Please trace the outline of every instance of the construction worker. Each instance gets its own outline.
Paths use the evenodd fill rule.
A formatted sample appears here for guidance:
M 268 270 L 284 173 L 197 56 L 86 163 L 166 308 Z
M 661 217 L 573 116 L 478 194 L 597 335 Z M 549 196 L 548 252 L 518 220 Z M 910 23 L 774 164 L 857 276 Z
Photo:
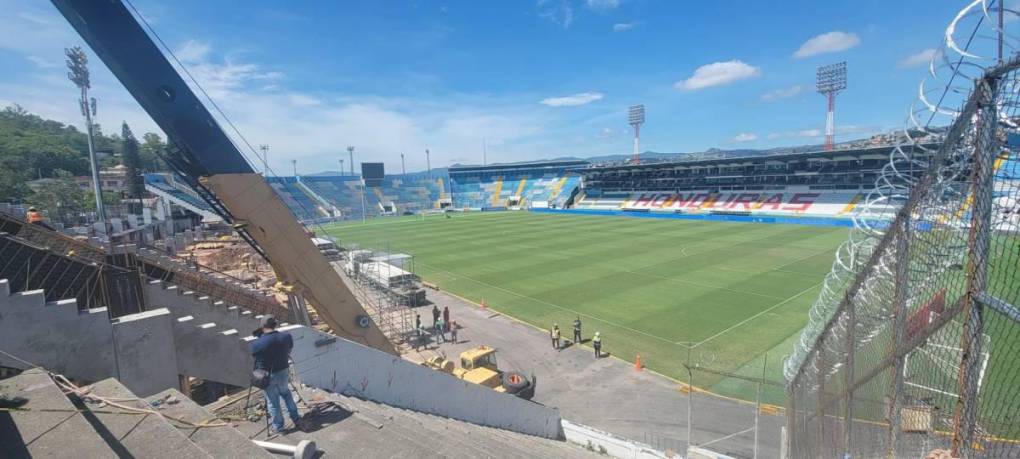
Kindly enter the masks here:
M 442 313 L 443 322 L 447 328 L 443 330 L 447 332 L 450 325 L 450 312 L 448 307 L 444 306 Z
M 560 330 L 558 324 L 554 324 L 554 325 L 550 331 L 550 333 L 553 349 L 560 349 Z
M 595 332 L 592 340 L 593 348 L 594 346 L 595 358 L 597 359 L 601 357 L 601 348 L 602 342 L 600 332 Z
M 420 314 L 416 314 L 415 319 L 415 323 L 414 328 L 416 333 L 420 336 L 421 334 L 421 319 Z
M 441 317 L 435 322 L 434 332 L 437 337 L 437 343 L 445 343 L 445 323 Z
M 26 221 L 31 224 L 42 226 L 48 229 L 53 229 L 45 223 L 44 219 L 44 215 L 40 212 L 33 206 L 29 208 L 26 214 Z
M 457 321 L 452 321 L 449 325 L 451 336 L 451 340 L 453 344 L 457 344 L 458 342 L 458 326 L 456 322 Z
M 581 330 L 582 324 L 578 315 L 573 323 L 573 340 L 575 344 L 580 344 L 582 341 L 581 334 Z
M 284 426 L 284 420 L 280 402 L 281 398 L 292 421 L 300 430 L 305 427 L 300 416 L 289 386 L 289 357 L 294 344 L 290 333 L 276 331 L 278 324 L 273 315 L 265 315 L 260 320 L 260 329 L 255 331 L 256 338 L 250 345 L 256 368 L 268 372 L 269 377 L 268 386 L 263 389 L 265 396 L 267 409 L 272 422 L 270 433 L 282 433 Z
M 434 328 L 440 316 L 440 311 L 437 306 L 438 305 L 434 305 L 432 310 L 433 324 L 432 323 L 433 328 Z

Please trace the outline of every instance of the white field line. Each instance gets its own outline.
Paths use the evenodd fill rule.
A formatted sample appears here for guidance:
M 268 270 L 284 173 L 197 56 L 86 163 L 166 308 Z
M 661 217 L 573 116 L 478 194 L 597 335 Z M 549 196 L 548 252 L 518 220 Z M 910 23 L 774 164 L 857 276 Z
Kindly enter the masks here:
M 821 252 L 814 253 L 809 255 L 792 261 L 776 267 L 772 269 L 776 270 L 781 270 L 781 269 L 804 260 L 826 253 L 826 251 L 819 251 Z M 833 249 L 828 249 L 826 250 L 830 251 Z
M 804 290 L 748 318 L 706 339 L 696 343 L 693 347 L 696 348 L 749 322 L 787 303 L 821 285 L 824 281 L 813 285 Z
M 696 447 L 704 447 L 720 441 L 728 439 L 754 430 L 754 427 L 752 427 L 747 429 L 728 435 L 721 437 L 705 443 L 697 444 Z
M 594 316 L 580 312 L 576 310 L 555 304 L 482 281 L 472 278 L 468 276 L 432 267 L 423 263 L 418 263 L 431 270 L 444 273 L 455 278 L 463 278 L 488 287 L 497 290 L 522 298 L 534 301 L 549 306 L 597 321 L 619 328 L 649 337 L 670 344 L 680 344 L 671 340 L 652 334 Z

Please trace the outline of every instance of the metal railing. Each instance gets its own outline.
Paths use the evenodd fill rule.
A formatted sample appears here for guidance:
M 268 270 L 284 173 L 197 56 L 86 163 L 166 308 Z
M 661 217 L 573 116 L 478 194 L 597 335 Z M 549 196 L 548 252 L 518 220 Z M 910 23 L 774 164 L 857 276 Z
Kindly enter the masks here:
M 1020 195 L 1020 149 L 1007 139 L 1020 133 L 1017 114 L 1020 79 L 1020 56 L 1002 60 L 986 68 L 972 62 L 977 52 L 953 38 L 968 17 L 977 22 L 972 38 L 996 18 L 995 2 L 977 0 L 964 9 L 949 27 L 946 46 L 936 58 L 946 63 L 951 75 L 940 104 L 929 103 L 922 84 L 923 111 L 953 119 L 942 146 L 928 159 L 919 159 L 917 144 L 896 149 L 874 192 L 857 214 L 850 240 L 842 247 L 797 348 L 787 362 L 787 430 L 790 457 L 924 457 L 940 448 L 953 457 L 1020 457 L 1020 313 L 1015 306 L 1020 298 L 1020 217 L 1016 203 Z M 964 99 L 960 109 L 950 108 L 945 94 L 952 92 Z M 957 62 L 944 58 L 951 50 L 961 57 Z M 910 172 L 924 169 L 920 179 Z

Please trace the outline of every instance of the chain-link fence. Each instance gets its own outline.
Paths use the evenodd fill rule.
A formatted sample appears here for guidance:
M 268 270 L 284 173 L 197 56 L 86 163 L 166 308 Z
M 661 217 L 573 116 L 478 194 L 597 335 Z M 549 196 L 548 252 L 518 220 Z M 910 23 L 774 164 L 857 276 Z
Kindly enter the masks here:
M 953 119 L 938 150 L 925 150 L 917 143 L 898 147 L 867 203 L 858 212 L 850 240 L 842 247 L 820 297 L 812 309 L 810 322 L 785 368 L 788 380 L 787 425 L 790 457 L 923 457 L 940 448 L 955 457 L 1019 457 L 1020 451 L 1020 311 L 1016 307 L 1020 298 L 1020 223 L 1016 208 L 1020 192 L 1020 151 L 1012 141 L 1018 133 L 1017 98 L 1020 87 L 1020 57 L 1002 59 L 1002 9 L 992 1 L 977 1 L 963 10 L 950 26 L 945 46 L 934 61 L 944 63 L 950 77 L 936 103 L 922 84 L 922 109 L 914 112 L 909 137 L 933 130 L 931 120 L 938 116 Z M 977 63 L 972 41 L 990 27 L 1001 57 Z M 975 22 L 969 41 L 956 38 L 968 18 Z M 931 114 L 927 122 L 916 115 L 927 112 Z M 951 108 L 954 95 L 959 108 Z

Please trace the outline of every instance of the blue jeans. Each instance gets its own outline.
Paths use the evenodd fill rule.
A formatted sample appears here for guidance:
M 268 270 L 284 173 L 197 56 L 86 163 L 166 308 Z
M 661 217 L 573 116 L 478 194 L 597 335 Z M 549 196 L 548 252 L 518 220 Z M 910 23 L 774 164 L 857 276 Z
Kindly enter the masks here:
M 271 373 L 269 385 L 264 390 L 268 410 L 271 417 L 273 427 L 278 431 L 283 429 L 284 425 L 279 398 L 282 398 L 292 421 L 296 424 L 300 418 L 297 407 L 294 401 L 289 385 L 289 371 L 286 369 Z

